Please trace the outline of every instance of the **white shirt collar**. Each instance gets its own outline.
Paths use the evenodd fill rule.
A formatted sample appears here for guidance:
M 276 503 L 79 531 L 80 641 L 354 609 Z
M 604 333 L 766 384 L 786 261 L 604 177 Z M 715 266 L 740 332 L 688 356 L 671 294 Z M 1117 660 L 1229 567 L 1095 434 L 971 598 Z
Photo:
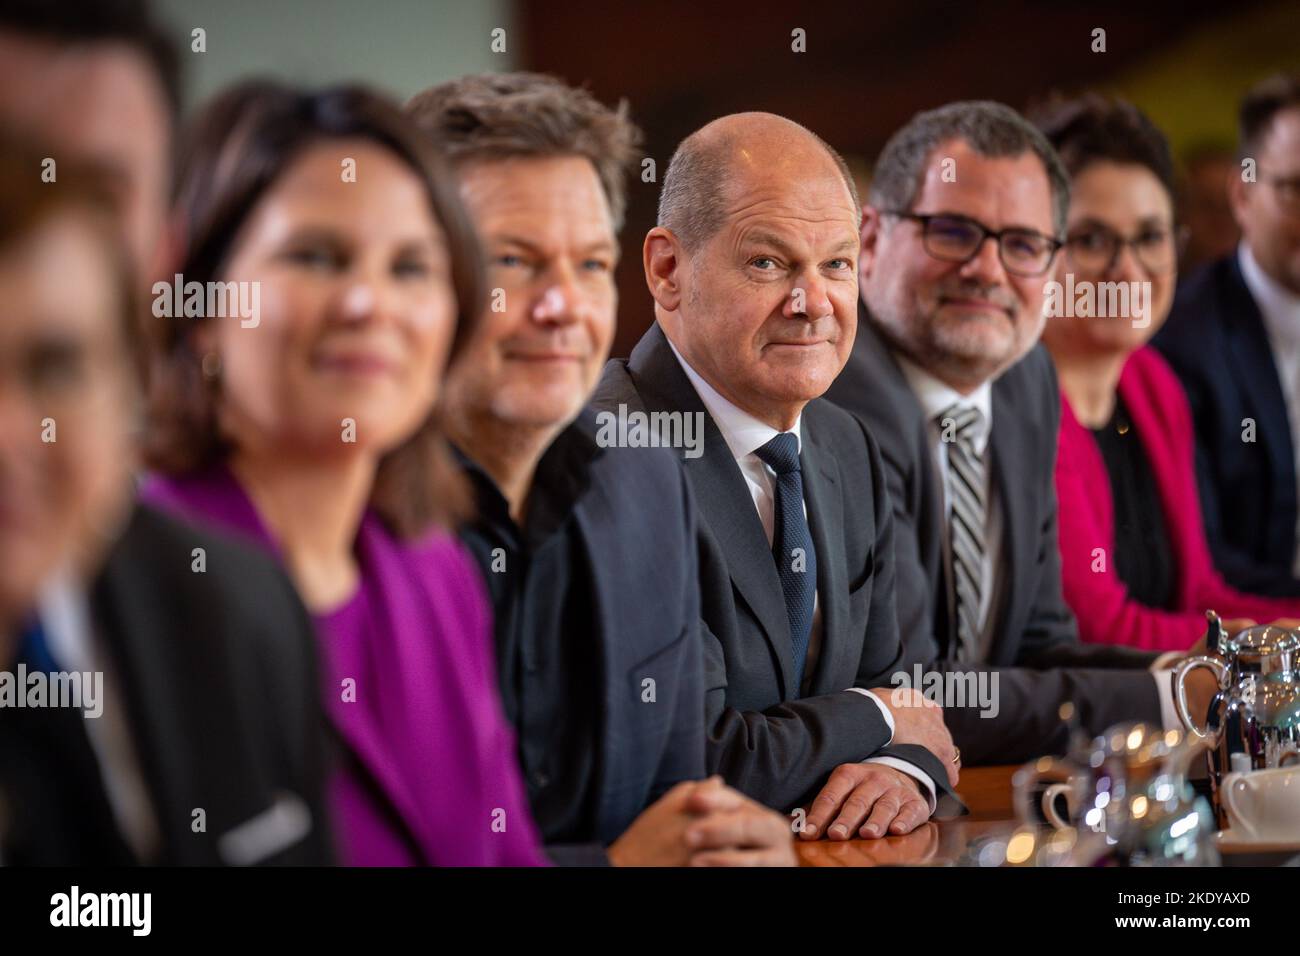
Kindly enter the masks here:
M 899 353 L 894 354 L 907 380 L 923 409 L 927 423 L 932 424 L 939 415 L 954 405 L 977 408 L 982 414 L 983 418 L 979 429 L 974 436 L 975 451 L 982 456 L 987 445 L 991 429 L 992 409 L 992 382 L 985 381 L 970 395 L 963 395 Z
M 1285 288 L 1266 273 L 1243 240 L 1238 246 L 1238 261 L 1246 286 L 1259 309 L 1271 343 L 1278 354 L 1290 354 L 1300 349 L 1300 296 Z
M 666 340 L 722 435 L 735 459 L 739 461 L 752 454 L 780 432 L 732 403 L 711 386 L 684 358 L 669 339 L 665 335 Z M 799 442 L 798 447 L 801 452 L 801 414 L 790 430 Z

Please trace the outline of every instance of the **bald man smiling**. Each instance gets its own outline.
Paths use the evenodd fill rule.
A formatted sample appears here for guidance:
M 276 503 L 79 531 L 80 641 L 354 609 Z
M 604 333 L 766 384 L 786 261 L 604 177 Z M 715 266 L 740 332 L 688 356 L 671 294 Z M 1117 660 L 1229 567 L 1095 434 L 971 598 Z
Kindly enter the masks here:
M 908 832 L 926 821 L 956 782 L 959 759 L 939 711 L 915 693 L 887 686 L 902 657 L 894 604 L 892 519 L 877 445 L 855 418 L 819 399 L 848 360 L 856 329 L 859 204 L 848 170 L 830 147 L 800 125 L 770 113 L 744 113 L 721 118 L 688 137 L 675 153 L 663 182 L 658 223 L 643 241 L 643 265 L 657 320 L 628 359 L 609 363 L 595 398 L 600 409 L 704 414 L 703 455 L 681 457 L 702 515 L 701 551 L 709 763 L 730 785 L 780 810 L 797 809 L 795 827 L 803 839 L 869 837 Z

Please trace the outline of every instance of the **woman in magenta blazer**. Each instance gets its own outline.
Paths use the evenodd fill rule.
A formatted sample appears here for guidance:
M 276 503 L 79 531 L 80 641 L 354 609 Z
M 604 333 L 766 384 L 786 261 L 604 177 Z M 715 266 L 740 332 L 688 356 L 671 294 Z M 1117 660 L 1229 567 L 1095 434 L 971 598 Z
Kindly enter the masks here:
M 397 106 L 356 87 L 306 94 L 276 84 L 248 83 L 228 91 L 203 110 L 184 142 L 178 175 L 176 280 L 155 286 L 148 457 L 154 471 L 142 490 L 148 501 L 250 540 L 282 560 L 315 620 L 320 644 L 323 701 L 340 752 L 331 801 L 343 861 L 363 865 L 524 865 L 544 862 L 514 758 L 515 743 L 498 701 L 487 606 L 476 570 L 448 529 L 467 505 L 467 490 L 436 425 L 435 402 L 445 365 L 469 331 L 483 295 L 477 246 L 449 176 Z
M 1195 476 L 1195 446 L 1189 406 L 1177 378 L 1147 342 L 1167 317 L 1176 278 L 1177 244 L 1174 221 L 1172 163 L 1164 136 L 1132 105 L 1090 96 L 1049 109 L 1039 123 L 1058 150 L 1071 177 L 1071 204 L 1065 246 L 1048 296 L 1049 310 L 1043 340 L 1056 364 L 1063 394 L 1056 473 L 1064 594 L 1077 616 L 1082 639 L 1152 650 L 1186 650 L 1205 631 L 1205 611 L 1211 608 L 1224 617 L 1263 620 L 1300 616 L 1300 603 L 1240 593 L 1227 585 L 1213 567 L 1206 542 Z

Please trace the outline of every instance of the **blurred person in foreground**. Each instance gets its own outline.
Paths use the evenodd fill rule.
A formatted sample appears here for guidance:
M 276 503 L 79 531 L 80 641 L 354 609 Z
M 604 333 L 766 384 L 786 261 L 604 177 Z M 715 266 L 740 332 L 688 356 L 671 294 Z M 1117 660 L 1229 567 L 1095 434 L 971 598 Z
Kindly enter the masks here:
M 42 158 L 50 152 L 6 139 L 0 146 L 0 297 L 6 312 L 0 327 L 0 631 L 0 863 L 62 866 L 310 864 L 331 862 L 331 842 L 323 802 L 326 728 L 315 691 L 316 671 L 310 621 L 283 572 L 262 555 L 132 503 L 140 408 L 137 274 L 123 247 L 112 184 L 66 160 L 53 183 L 41 181 Z
M 181 82 L 178 51 L 146 0 L 6 0 L 0 4 L 0 122 L 42 143 L 56 166 L 66 161 L 99 169 L 122 230 L 141 295 L 150 285 L 163 256 L 163 225 L 171 176 L 174 122 L 180 108 Z

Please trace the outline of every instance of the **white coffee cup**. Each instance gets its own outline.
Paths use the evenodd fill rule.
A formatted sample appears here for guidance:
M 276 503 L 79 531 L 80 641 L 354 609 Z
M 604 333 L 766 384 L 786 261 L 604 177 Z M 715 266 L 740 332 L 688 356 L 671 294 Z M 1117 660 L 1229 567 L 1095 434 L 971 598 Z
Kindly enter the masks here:
M 1227 815 L 1231 831 L 1241 838 L 1262 841 L 1300 842 L 1300 765 L 1226 774 L 1220 785 L 1220 798 Z

